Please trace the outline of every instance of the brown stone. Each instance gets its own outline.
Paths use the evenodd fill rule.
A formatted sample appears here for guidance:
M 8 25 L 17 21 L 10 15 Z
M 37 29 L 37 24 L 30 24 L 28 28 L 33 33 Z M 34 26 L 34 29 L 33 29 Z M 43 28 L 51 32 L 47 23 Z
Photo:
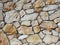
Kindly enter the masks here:
M 8 34 L 16 34 L 17 32 L 15 26 L 14 26 L 11 24 L 6 24 L 3 29 L 4 32 Z
M 7 0 L 2 0 L 2 2 L 7 2 Z
M 56 28 L 56 31 L 59 32 L 60 32 L 60 28 Z

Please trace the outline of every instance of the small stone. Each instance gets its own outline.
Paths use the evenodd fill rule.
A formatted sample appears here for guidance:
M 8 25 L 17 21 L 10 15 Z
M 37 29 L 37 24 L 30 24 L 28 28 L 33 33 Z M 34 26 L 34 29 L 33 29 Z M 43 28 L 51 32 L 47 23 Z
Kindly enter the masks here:
M 52 33 L 46 30 L 43 30 L 43 33 L 46 34 L 50 34 Z
M 21 17 L 23 17 L 25 15 L 25 11 L 23 10 L 22 10 L 19 12 Z
M 3 9 L 3 3 L 0 3 L 0 9 Z
M 38 45 L 46 45 L 46 44 L 42 42 Z
M 22 26 L 21 25 L 18 29 L 18 32 L 21 34 L 33 34 L 32 27 Z
M 14 9 L 18 10 L 21 10 L 23 6 L 24 2 L 24 0 L 21 0 L 16 3 L 16 8 Z
M 35 21 L 32 21 L 32 26 L 34 26 L 38 25 L 38 21 L 37 20 L 33 20 Z
M 0 10 L 0 20 L 3 20 L 2 10 Z
M 15 34 L 17 33 L 17 32 L 15 27 L 11 24 L 6 24 L 3 29 L 4 32 L 8 34 L 12 34 L 10 35 Z
M 2 2 L 7 2 L 7 0 L 2 0 Z
M 38 26 L 34 26 L 33 28 L 35 33 L 41 32 L 40 31 L 40 27 Z
M 34 9 L 27 9 L 26 12 L 27 13 L 29 14 L 34 12 Z
M 59 23 L 60 21 L 60 17 L 55 19 L 54 20 L 55 23 Z
M 41 40 L 39 36 L 37 35 L 39 34 L 35 34 L 30 36 L 27 38 L 27 41 L 32 43 L 37 44 L 41 42 Z
M 2 20 L 0 23 L 0 28 L 3 28 L 4 26 L 4 22 Z
M 49 45 L 56 45 L 53 43 L 51 44 Z
M 44 39 L 43 40 L 46 44 L 55 43 L 58 41 L 58 37 L 50 35 L 46 35 Z
M 31 0 L 31 3 L 34 3 L 35 1 L 36 0 Z
M 56 31 L 59 32 L 60 32 L 60 28 L 56 28 Z
M 22 21 L 21 25 L 30 26 L 30 24 L 31 26 L 30 21 Z
M 8 3 L 4 3 L 4 7 L 3 11 L 9 11 L 15 8 L 16 5 L 12 2 L 6 2 Z
M 48 5 L 44 7 L 43 10 L 44 11 L 48 11 L 53 10 L 58 8 L 58 5 Z
M 14 11 L 16 10 L 12 10 L 8 12 L 6 12 L 5 22 L 7 23 L 11 23 L 15 21 L 19 21 L 20 17 L 18 13 L 19 12 Z
M 50 31 L 58 26 L 52 21 L 43 21 L 40 26 L 46 29 L 46 30 Z
M 56 44 L 56 45 L 60 45 L 60 41 L 59 40 Z
M 32 13 L 34 14 L 25 15 L 22 19 L 21 17 L 21 21 L 28 20 L 33 20 L 37 18 L 38 14 L 39 13 Z
M 9 42 L 6 36 L 0 28 L 0 45 L 9 45 Z
M 28 4 L 24 4 L 23 9 L 30 9 L 32 5 L 31 3 L 26 3 Z
M 46 12 L 41 12 L 40 15 L 43 20 L 48 20 L 48 13 Z
M 13 0 L 14 4 L 15 3 L 19 0 Z
M 24 3 L 26 3 L 30 2 L 30 0 L 25 0 Z
M 10 40 L 10 44 L 13 45 L 21 45 L 22 44 L 21 41 L 17 40 L 19 39 L 13 38 L 14 39 Z
M 20 40 L 22 40 L 28 37 L 28 35 L 22 35 L 17 38 Z
M 30 43 L 28 44 L 30 45 L 34 45 L 36 44 Z
M 56 24 L 59 26 L 57 27 L 60 27 L 60 23 Z
M 53 20 L 57 18 L 58 17 L 60 17 L 60 10 L 57 11 L 51 15 L 49 16 L 50 20 Z
M 49 11 L 48 14 L 50 14 L 50 15 L 54 13 L 56 11 L 52 10 L 54 11 Z

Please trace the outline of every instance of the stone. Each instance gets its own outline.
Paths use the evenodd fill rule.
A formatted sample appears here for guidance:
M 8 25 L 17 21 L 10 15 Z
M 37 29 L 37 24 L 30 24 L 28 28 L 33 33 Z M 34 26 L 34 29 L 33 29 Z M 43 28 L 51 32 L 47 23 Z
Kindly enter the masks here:
M 35 12 L 34 11 L 34 9 L 27 9 L 26 12 L 28 14 Z
M 34 3 L 35 1 L 36 0 L 31 0 L 31 3 Z
M 10 40 L 10 45 L 21 45 L 22 44 L 21 41 L 20 41 L 16 38 L 12 38 L 14 39 Z
M 25 0 L 24 3 L 26 3 L 30 2 L 30 0 Z
M 21 17 L 21 21 L 28 20 L 35 20 L 37 18 L 38 14 L 39 13 L 32 13 L 34 14 L 25 15 L 22 19 Z
M 16 3 L 16 8 L 14 9 L 18 10 L 21 10 L 24 4 L 24 0 L 21 0 Z
M 22 9 L 19 13 L 22 18 L 25 14 L 25 11 L 23 10 Z
M 9 42 L 6 36 L 0 28 L 0 45 L 9 45 Z
M 40 26 L 46 29 L 46 30 L 50 31 L 58 26 L 52 21 L 43 21 Z
M 9 11 L 14 9 L 16 5 L 12 2 L 6 2 L 8 3 L 4 3 L 3 11 Z
M 2 0 L 2 2 L 7 2 L 7 0 Z
M 37 20 L 33 20 L 35 21 L 32 21 L 32 26 L 37 26 L 38 25 L 38 21 Z
M 31 43 L 36 44 L 40 43 L 41 41 L 40 36 L 39 38 L 38 34 L 33 34 L 35 35 L 30 35 L 27 39 L 27 41 Z
M 2 20 L 0 23 L 0 28 L 3 28 L 4 26 L 4 22 Z
M 19 12 L 14 11 L 16 10 L 12 10 L 8 12 L 6 12 L 5 22 L 7 23 L 11 23 L 15 21 L 19 21 L 20 17 L 18 13 Z
M 18 32 L 21 34 L 27 34 L 25 35 L 29 34 L 33 34 L 32 27 L 22 26 L 21 25 L 18 29 Z
M 17 33 L 15 26 L 14 26 L 11 24 L 7 24 L 3 27 L 3 31 L 7 34 L 12 35 Z
M 44 11 L 50 11 L 58 8 L 58 5 L 48 5 L 44 7 L 43 10 Z
M 49 45 L 56 45 L 53 43 L 51 44 Z
M 3 20 L 2 10 L 0 10 L 0 21 Z
M 35 33 L 41 32 L 40 31 L 40 27 L 38 26 L 34 26 L 33 29 Z
M 48 20 L 48 13 L 46 12 L 41 12 L 40 15 L 43 20 Z
M 36 44 L 30 43 L 28 44 L 30 45 L 34 45 Z
M 44 36 L 43 32 L 40 32 L 39 35 L 41 38 L 44 38 L 45 34 Z
M 47 45 L 45 43 L 41 42 L 41 43 L 37 45 Z
M 22 40 L 28 37 L 28 35 L 22 35 L 17 38 L 20 40 Z
M 60 27 L 60 23 L 56 24 L 59 26 L 57 27 Z
M 55 0 L 47 0 L 46 3 L 46 4 L 50 5 L 48 4 L 54 4 L 55 2 Z
M 28 4 L 24 4 L 23 9 L 29 9 L 33 6 L 32 5 L 31 3 L 26 3 Z
M 56 45 L 60 45 L 60 41 L 59 40 L 56 44 Z
M 3 9 L 3 3 L 0 3 L 0 10 Z
M 43 33 L 46 34 L 50 34 L 52 33 L 46 30 L 43 30 Z
M 14 4 L 15 3 L 19 0 L 13 0 Z
M 23 21 L 22 20 L 21 25 L 30 26 L 30 24 L 31 26 L 30 21 Z
M 59 32 L 60 32 L 60 28 L 56 28 L 56 31 Z
M 58 37 L 50 35 L 46 35 L 43 40 L 46 44 L 55 43 L 58 41 Z
M 58 17 L 60 17 L 60 10 L 57 11 L 51 15 L 49 16 L 50 20 L 53 20 L 57 18 Z
M 19 22 L 14 22 L 16 23 L 13 23 L 16 28 L 17 28 L 21 25 L 20 24 Z
M 59 23 L 60 21 L 60 17 L 55 19 L 54 20 L 55 23 Z
M 54 13 L 56 11 L 53 10 L 51 11 L 49 11 L 48 14 L 50 14 L 50 15 Z
M 21 41 L 23 44 L 27 43 L 27 40 L 26 39 L 22 39 Z

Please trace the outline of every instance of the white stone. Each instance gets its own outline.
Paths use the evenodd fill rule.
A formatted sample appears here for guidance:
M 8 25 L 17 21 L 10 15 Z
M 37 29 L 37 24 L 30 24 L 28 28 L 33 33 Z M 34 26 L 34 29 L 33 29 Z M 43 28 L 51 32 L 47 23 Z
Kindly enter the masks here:
M 24 39 L 28 37 L 28 35 L 22 35 L 17 38 L 20 40 Z
M 54 9 L 53 11 L 49 11 L 48 13 L 51 14 L 55 12 Z
M 3 3 L 0 3 L 0 9 L 3 9 Z
M 4 26 L 4 22 L 2 20 L 0 23 L 0 28 L 3 28 Z
M 56 45 L 53 43 L 51 44 L 49 45 Z
M 43 30 L 43 33 L 46 34 L 50 34 L 52 33 L 46 30 Z
M 22 21 L 21 24 L 22 25 L 30 26 L 30 24 L 31 26 L 30 21 Z
M 58 27 L 60 27 L 60 23 L 58 23 Z
M 36 0 L 31 0 L 31 3 L 34 3 L 35 1 Z
M 44 7 L 43 10 L 44 11 L 48 11 L 53 10 L 58 8 L 58 5 L 48 5 Z
M 60 41 L 59 40 L 56 44 L 56 45 L 60 45 Z
M 27 9 L 26 12 L 27 13 L 29 14 L 34 12 L 34 9 Z
M 39 13 L 32 13 L 34 14 L 25 15 L 22 19 L 21 17 L 21 21 L 28 20 L 33 20 L 37 18 L 38 14 Z

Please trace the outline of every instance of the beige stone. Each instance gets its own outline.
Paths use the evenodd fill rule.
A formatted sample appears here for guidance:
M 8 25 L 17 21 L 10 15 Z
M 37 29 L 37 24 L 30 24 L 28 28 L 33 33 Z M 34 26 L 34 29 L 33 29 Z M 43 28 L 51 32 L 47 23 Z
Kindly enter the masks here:
M 35 34 L 30 36 L 27 38 L 27 41 L 32 43 L 37 44 L 41 42 L 41 40 L 39 36 L 37 35 L 39 34 Z
M 48 30 L 49 31 L 50 31 L 58 26 L 52 21 L 43 21 L 40 26 Z
M 7 2 L 7 0 L 2 0 L 2 2 Z
M 4 31 L 0 30 L 0 45 L 9 45 L 9 44 L 8 40 L 6 36 L 3 32 Z
M 18 32 L 21 34 L 33 34 L 32 27 L 22 26 L 21 25 L 18 29 Z
M 40 27 L 38 26 L 34 26 L 33 28 L 35 33 L 41 32 L 40 31 Z
M 48 13 L 46 12 L 41 12 L 40 15 L 43 20 L 48 20 Z
M 0 20 L 3 20 L 2 10 L 0 10 Z
M 56 28 L 56 31 L 59 32 L 60 32 L 60 28 Z
M 10 35 L 15 34 L 17 33 L 17 32 L 15 27 L 11 24 L 6 24 L 3 29 L 4 32 L 8 34 L 12 34 Z

